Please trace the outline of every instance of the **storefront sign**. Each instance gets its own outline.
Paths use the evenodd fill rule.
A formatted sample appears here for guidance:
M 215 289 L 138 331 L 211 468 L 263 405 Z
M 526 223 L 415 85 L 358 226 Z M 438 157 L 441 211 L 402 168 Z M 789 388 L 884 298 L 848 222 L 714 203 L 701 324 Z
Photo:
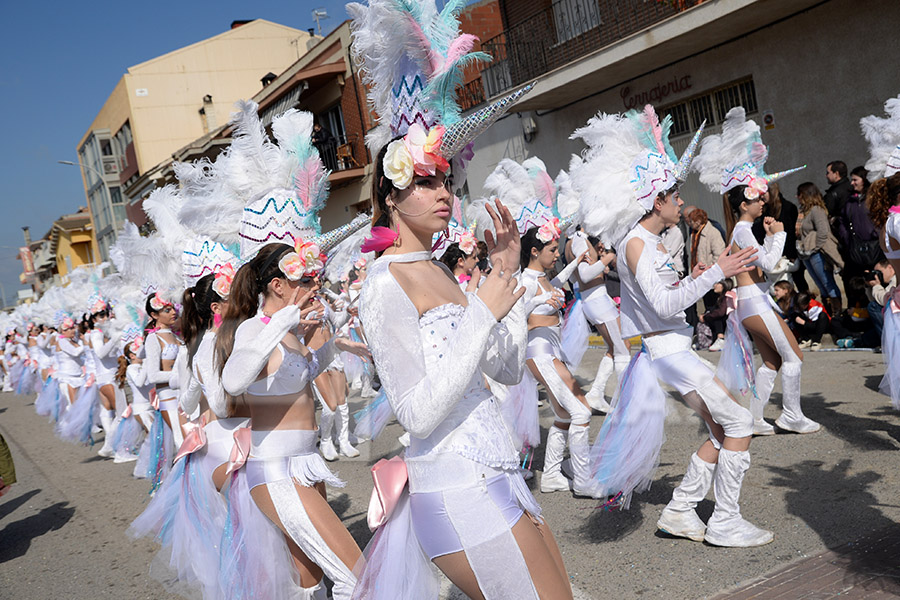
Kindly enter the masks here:
M 659 83 L 652 88 L 635 92 L 628 86 L 621 87 L 620 94 L 626 109 L 640 109 L 648 103 L 655 106 L 661 104 L 666 97 L 684 92 L 692 88 L 692 77 L 689 75 L 680 76 L 675 76 L 670 80 Z
M 24 275 L 29 276 L 34 274 L 34 267 L 33 254 L 30 248 L 26 247 L 21 247 L 19 250 L 20 257 L 22 261 L 23 265 L 23 271 Z

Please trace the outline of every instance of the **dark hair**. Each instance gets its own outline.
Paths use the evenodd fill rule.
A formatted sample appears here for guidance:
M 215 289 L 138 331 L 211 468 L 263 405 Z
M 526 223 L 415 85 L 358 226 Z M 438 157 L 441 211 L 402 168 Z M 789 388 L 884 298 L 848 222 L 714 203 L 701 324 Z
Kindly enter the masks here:
M 842 179 L 847 177 L 847 165 L 842 161 L 839 160 L 828 163 L 828 167 L 833 173 L 837 173 Z
M 863 182 L 863 189 L 862 194 L 865 195 L 868 190 L 870 183 L 868 179 L 868 170 L 863 166 L 858 166 L 851 170 L 851 176 L 858 176 Z
M 148 317 L 148 321 L 144 328 L 143 334 L 146 339 L 148 332 L 156 326 L 156 318 L 152 316 L 153 313 L 160 314 L 152 307 L 151 302 L 154 297 L 155 297 L 155 293 L 147 296 L 145 303 L 145 311 Z
M 375 161 L 375 171 L 373 180 L 372 199 L 373 213 L 372 222 L 372 226 L 385 227 L 391 227 L 390 216 L 387 204 L 387 198 L 395 188 L 392 181 L 385 175 L 383 164 L 389 143 L 379 151 Z M 399 136 L 390 141 L 400 140 Z
M 458 243 L 454 242 L 447 247 L 443 255 L 441 256 L 440 261 L 449 268 L 451 272 L 455 270 L 457 264 L 460 259 L 465 260 L 467 256 L 459 247 Z
M 888 177 L 873 182 L 867 194 L 867 204 L 872 222 L 879 229 L 884 226 L 889 216 L 889 210 L 893 206 L 900 200 L 900 171 Z
M 740 205 L 748 200 L 744 193 L 747 188 L 745 185 L 740 185 L 728 190 L 723 196 L 726 233 L 730 236 L 740 216 Z
M 183 294 L 182 303 L 182 318 L 181 323 L 183 339 L 188 350 L 188 365 L 192 367 L 192 361 L 202 339 L 203 333 L 211 327 L 213 319 L 212 304 L 223 300 L 214 290 L 215 275 L 211 273 L 200 278 L 192 288 L 188 288 Z
M 527 268 L 531 260 L 531 252 L 532 248 L 537 249 L 539 252 L 543 250 L 546 244 L 536 237 L 540 228 L 531 226 L 521 238 L 520 263 L 520 267 L 523 269 Z M 504 266 L 508 269 L 511 266 Z
M 782 205 L 785 200 L 782 194 L 781 195 L 779 184 L 776 182 L 768 183 L 768 192 L 769 198 L 764 207 L 763 216 L 771 216 L 777 220 L 781 220 Z
M 255 316 L 259 307 L 259 294 L 265 294 L 269 282 L 276 278 L 284 276 L 278 265 L 279 260 L 294 248 L 284 243 L 273 243 L 262 247 L 254 258 L 239 268 L 235 275 L 230 289 L 228 302 L 222 324 L 217 332 L 215 354 L 220 374 L 233 349 L 236 330 L 242 322 Z M 228 414 L 233 416 L 237 399 L 228 395 Z
M 816 296 L 815 292 L 809 291 L 811 292 L 802 292 L 797 295 L 797 306 L 803 310 L 807 310 L 811 302 Z

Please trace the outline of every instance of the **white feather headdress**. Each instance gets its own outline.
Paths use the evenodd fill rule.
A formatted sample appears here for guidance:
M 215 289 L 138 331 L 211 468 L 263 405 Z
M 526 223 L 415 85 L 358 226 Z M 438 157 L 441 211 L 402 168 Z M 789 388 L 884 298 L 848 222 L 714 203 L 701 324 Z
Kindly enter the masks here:
M 708 136 L 702 143 L 700 152 L 694 162 L 694 169 L 699 172 L 699 178 L 711 191 L 723 194 L 738 186 L 747 186 L 745 193 L 749 199 L 755 198 L 767 190 L 768 183 L 805 168 L 806 165 L 769 175 L 763 169 L 768 156 L 768 148 L 762 143 L 759 126 L 752 120 L 747 120 L 745 109 L 739 106 L 729 110 L 722 125 L 722 133 Z
M 873 115 L 862 118 L 860 122 L 863 134 L 869 144 L 870 157 L 865 166 L 873 179 L 883 176 L 888 177 L 900 170 L 900 96 L 886 100 L 884 107 L 887 117 L 881 117 Z

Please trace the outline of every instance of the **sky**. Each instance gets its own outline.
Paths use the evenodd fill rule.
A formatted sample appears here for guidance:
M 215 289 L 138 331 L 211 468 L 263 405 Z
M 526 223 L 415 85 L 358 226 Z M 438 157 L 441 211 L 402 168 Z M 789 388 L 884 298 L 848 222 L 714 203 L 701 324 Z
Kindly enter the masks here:
M 316 25 L 311 16 L 313 9 L 325 9 L 330 18 L 322 21 L 322 32 L 325 36 L 348 17 L 342 0 L 291 1 L 258 0 L 254 2 L 222 0 L 213 3 L 161 0 L 151 3 L 99 1 L 71 2 L 21 2 L 1 1 L 5 28 L 0 40 L 0 108 L 8 119 L 2 126 L 5 142 L 0 145 L 0 174 L 3 184 L 0 194 L 0 295 L 5 296 L 5 305 L 14 302 L 16 291 L 27 288 L 18 282 L 22 264 L 14 257 L 24 242 L 22 227 L 29 226 L 34 240 L 43 236 L 57 218 L 87 204 L 78 167 L 59 165 L 58 160 L 77 161 L 76 146 L 120 78 L 130 66 L 227 31 L 232 21 L 261 18 L 303 30 Z

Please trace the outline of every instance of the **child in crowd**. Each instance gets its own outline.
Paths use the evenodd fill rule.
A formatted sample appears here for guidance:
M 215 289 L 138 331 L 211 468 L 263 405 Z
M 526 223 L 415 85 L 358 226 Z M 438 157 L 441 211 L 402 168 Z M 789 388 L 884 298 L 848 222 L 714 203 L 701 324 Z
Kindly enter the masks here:
M 713 291 L 715 295 L 715 303 L 707 307 L 705 312 L 699 316 L 700 325 L 698 325 L 698 333 L 702 325 L 706 325 L 710 331 L 710 337 L 713 341 L 709 347 L 709 351 L 721 351 L 725 342 L 725 334 L 727 319 L 727 307 L 726 296 L 728 292 L 732 290 L 734 286 L 732 280 L 726 279 L 716 283 L 713 287 Z
M 798 312 L 793 318 L 793 331 L 799 342 L 799 347 L 802 349 L 819 350 L 822 337 L 829 329 L 831 318 L 824 306 L 815 297 L 815 292 L 805 292 L 797 295 L 797 304 Z

